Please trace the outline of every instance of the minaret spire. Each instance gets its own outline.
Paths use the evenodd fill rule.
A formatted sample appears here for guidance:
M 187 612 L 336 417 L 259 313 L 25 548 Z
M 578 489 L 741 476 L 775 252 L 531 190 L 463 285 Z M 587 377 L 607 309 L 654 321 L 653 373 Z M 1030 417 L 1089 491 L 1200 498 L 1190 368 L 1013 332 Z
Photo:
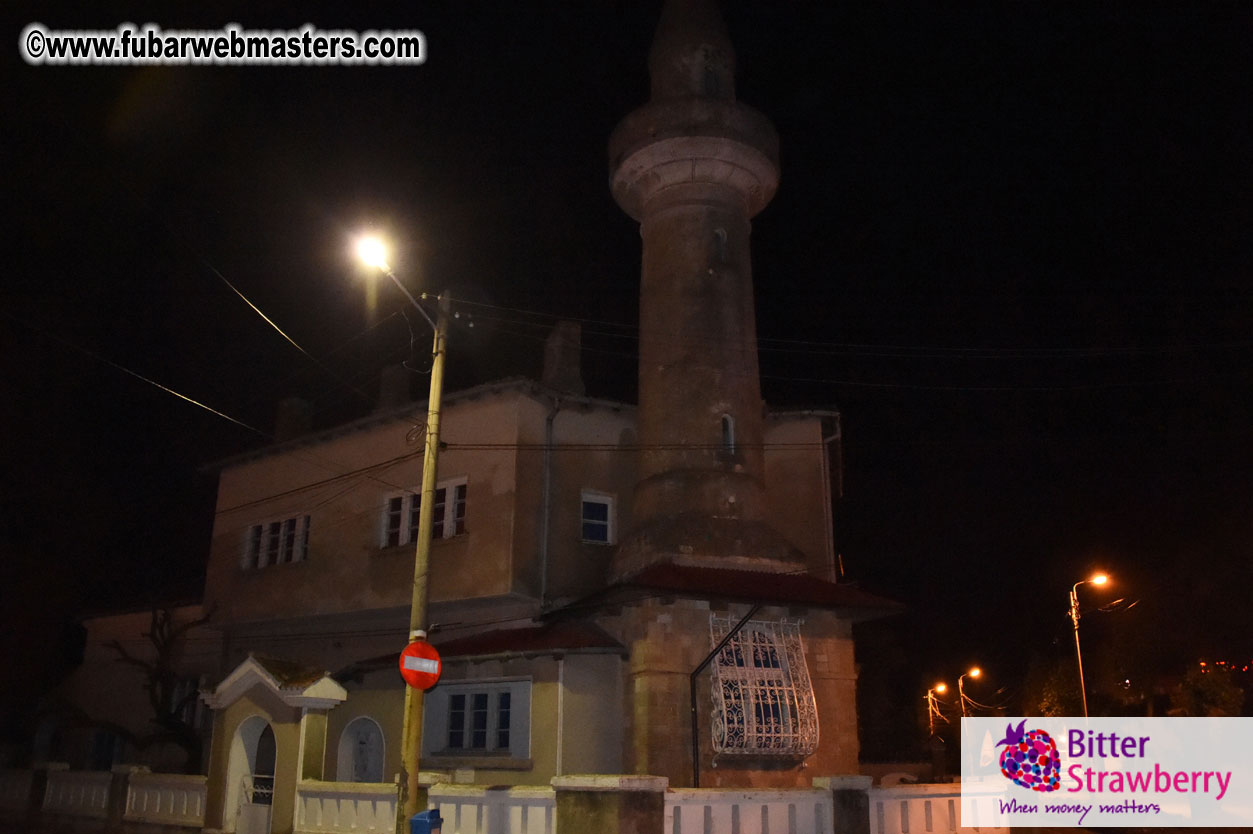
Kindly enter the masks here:
M 734 51 L 723 20 L 714 0 L 670 0 L 665 5 L 655 35 L 648 62 L 651 80 L 651 97 L 653 101 L 690 96 L 698 96 L 734 102 Z
M 651 98 L 616 127 L 609 144 L 612 190 L 617 203 L 639 223 L 642 237 L 639 438 L 642 449 L 633 511 L 634 523 L 615 555 L 612 572 L 618 579 L 663 562 L 770 570 L 795 570 L 802 557 L 767 521 L 763 480 L 763 411 L 758 370 L 750 254 L 750 220 L 772 199 L 778 184 L 777 136 L 768 119 L 734 98 L 734 53 L 714 0 L 667 0 L 650 52 Z

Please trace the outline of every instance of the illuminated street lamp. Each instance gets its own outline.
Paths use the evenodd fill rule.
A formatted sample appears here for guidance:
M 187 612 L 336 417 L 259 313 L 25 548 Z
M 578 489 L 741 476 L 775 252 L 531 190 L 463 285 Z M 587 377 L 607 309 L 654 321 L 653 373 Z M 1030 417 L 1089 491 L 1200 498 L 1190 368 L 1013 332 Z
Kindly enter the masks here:
M 958 679 L 959 699 L 963 717 L 967 717 L 967 703 L 969 699 L 964 695 L 963 681 L 965 677 L 978 678 L 982 675 L 980 667 L 972 667 L 969 671 L 961 675 Z
M 935 736 L 935 719 L 939 718 L 947 723 L 947 720 L 940 711 L 936 694 L 942 694 L 947 691 L 946 683 L 940 682 L 927 691 L 926 699 L 928 704 L 929 736 Z
M 379 239 L 370 237 L 359 239 L 356 252 L 366 264 L 383 272 L 390 278 L 433 328 L 434 338 L 422 478 L 409 629 L 409 642 L 425 638 L 428 602 L 428 579 L 437 475 L 442 397 L 450 300 L 448 293 L 438 297 L 438 320 L 434 321 L 397 277 L 387 262 L 387 249 Z M 420 790 L 418 781 L 424 699 L 424 690 L 406 685 L 402 729 L 400 800 L 398 807 L 397 832 L 407 831 L 407 820 L 423 809 L 417 807 Z
M 1088 713 L 1079 634 L 1079 626 L 1080 614 L 1076 588 L 1084 584 L 1105 585 L 1110 578 L 1101 572 L 1088 579 L 1078 582 L 1073 585 L 1069 595 L 1070 608 L 1069 612 L 1073 626 L 1082 703 L 1083 715 L 1086 719 Z

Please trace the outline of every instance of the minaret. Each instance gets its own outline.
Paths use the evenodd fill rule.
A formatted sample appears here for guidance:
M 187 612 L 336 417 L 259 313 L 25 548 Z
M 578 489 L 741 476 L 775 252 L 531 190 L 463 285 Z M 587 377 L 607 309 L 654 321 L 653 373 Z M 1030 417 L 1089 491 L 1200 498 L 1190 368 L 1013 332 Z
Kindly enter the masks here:
M 666 0 L 649 58 L 651 100 L 619 123 L 608 144 L 614 200 L 639 223 L 643 245 L 640 312 L 638 433 L 641 450 L 634 504 L 634 526 L 623 539 L 612 565 L 613 578 L 625 578 L 654 563 L 669 562 L 701 566 L 777 571 L 798 569 L 801 556 L 767 523 L 763 482 L 763 405 L 760 392 L 750 253 L 751 219 L 771 201 L 778 184 L 778 139 L 772 124 L 761 114 L 735 100 L 734 53 L 714 0 Z

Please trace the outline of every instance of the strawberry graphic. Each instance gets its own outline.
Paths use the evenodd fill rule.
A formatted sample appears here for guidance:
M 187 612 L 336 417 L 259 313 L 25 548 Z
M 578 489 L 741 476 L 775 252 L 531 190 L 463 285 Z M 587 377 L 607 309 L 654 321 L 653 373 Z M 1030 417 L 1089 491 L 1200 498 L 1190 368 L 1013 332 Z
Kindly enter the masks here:
M 1024 732 L 1026 719 L 1015 728 L 1011 724 L 1007 725 L 1005 738 L 996 745 L 1007 745 L 1000 757 L 1000 764 L 1003 775 L 1020 786 L 1039 792 L 1051 792 L 1059 789 L 1060 759 L 1056 743 L 1046 731 L 1035 729 Z

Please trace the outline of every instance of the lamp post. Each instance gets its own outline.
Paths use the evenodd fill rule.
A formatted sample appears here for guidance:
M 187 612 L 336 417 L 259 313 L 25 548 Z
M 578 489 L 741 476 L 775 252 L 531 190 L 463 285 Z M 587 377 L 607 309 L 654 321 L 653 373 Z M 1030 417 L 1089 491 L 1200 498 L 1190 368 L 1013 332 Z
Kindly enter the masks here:
M 358 253 L 364 262 L 386 273 L 434 329 L 431 376 L 426 427 L 418 526 L 409 623 L 409 641 L 425 638 L 427 625 L 429 559 L 432 541 L 440 436 L 440 424 L 450 298 L 448 292 L 438 297 L 438 320 L 433 320 L 401 282 L 387 263 L 385 246 L 375 238 L 365 238 L 358 242 Z M 406 834 L 408 819 L 423 809 L 417 806 L 420 791 L 418 779 L 424 704 L 424 690 L 406 685 L 402 730 L 400 793 L 396 826 L 398 834 Z
M 941 681 L 927 691 L 926 699 L 928 704 L 929 736 L 930 737 L 935 735 L 935 720 L 937 717 L 947 722 L 940 710 L 938 704 L 937 693 L 942 694 L 947 690 L 946 684 Z
M 967 699 L 964 693 L 963 680 L 968 676 L 977 679 L 981 674 L 981 669 L 978 667 L 972 667 L 969 671 L 958 677 L 959 700 L 963 717 L 967 717 Z
M 1069 613 L 1073 627 L 1083 712 L 1084 718 L 1088 717 L 1088 711 L 1079 634 L 1079 626 L 1080 614 L 1077 593 L 1077 587 L 1086 584 L 1104 585 L 1108 580 L 1108 576 L 1104 574 L 1097 574 L 1087 580 L 1083 580 L 1074 584 L 1069 595 Z

